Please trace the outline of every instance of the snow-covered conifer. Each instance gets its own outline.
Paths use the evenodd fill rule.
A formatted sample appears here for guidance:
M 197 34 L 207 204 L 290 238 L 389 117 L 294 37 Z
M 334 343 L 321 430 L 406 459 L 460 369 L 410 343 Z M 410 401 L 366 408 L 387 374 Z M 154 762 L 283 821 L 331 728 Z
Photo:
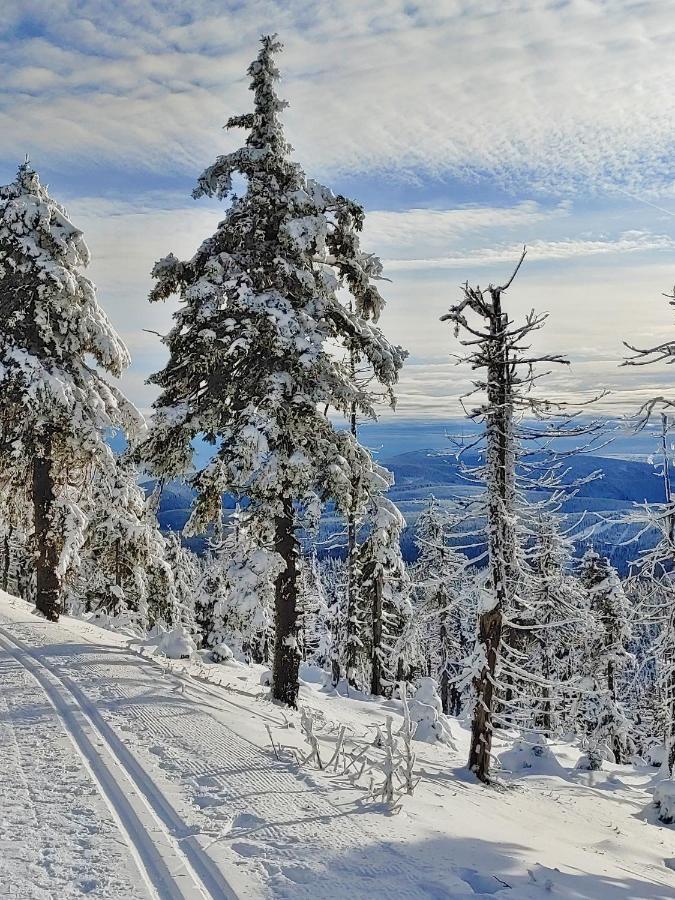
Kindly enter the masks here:
M 532 542 L 527 551 L 528 564 L 521 588 L 530 623 L 525 658 L 520 662 L 532 676 L 528 708 L 524 709 L 524 726 L 539 729 L 548 737 L 565 725 L 575 726 L 571 714 L 578 687 L 576 683 L 584 665 L 583 656 L 588 654 L 587 637 L 595 628 L 589 598 L 574 570 L 574 545 L 569 533 L 565 532 L 561 517 L 545 509 L 539 511 L 530 527 L 533 531 Z
M 471 579 L 467 574 L 468 559 L 449 545 L 449 518 L 435 497 L 431 497 L 418 519 L 415 528 L 415 541 L 419 554 L 413 572 L 417 598 L 412 626 L 422 635 L 428 674 L 439 684 L 443 714 L 459 715 L 461 708 L 461 693 L 458 683 L 462 674 L 464 661 L 468 654 L 471 631 L 467 628 L 471 595 Z
M 264 37 L 259 55 L 249 68 L 255 111 L 229 119 L 228 127 L 248 130 L 246 145 L 220 158 L 201 175 L 194 195 L 233 199 L 215 234 L 204 241 L 192 259 L 183 263 L 171 255 L 156 263 L 153 301 L 178 293 L 182 301 L 172 330 L 165 339 L 171 356 L 165 368 L 151 379 L 163 389 L 156 403 L 155 426 L 144 452 L 158 474 L 171 476 L 188 471 L 192 461 L 191 439 L 201 433 L 216 446 L 214 459 L 191 479 L 198 492 L 189 527 L 192 532 L 202 531 L 218 516 L 223 492 L 248 498 L 254 513 L 274 526 L 273 549 L 281 561 L 275 580 L 275 628 L 273 696 L 295 706 L 298 688 L 297 596 L 299 511 L 331 498 L 345 515 L 354 503 L 353 488 L 358 485 L 357 507 L 363 508 L 372 494 L 387 488 L 391 480 L 348 431 L 337 430 L 324 412 L 329 406 L 345 413 L 354 401 L 362 414 L 374 415 L 370 394 L 361 390 L 334 351 L 336 346 L 351 347 L 372 366 L 376 379 L 390 395 L 405 354 L 389 343 L 374 325 L 384 303 L 372 280 L 381 273 L 380 261 L 360 250 L 359 237 L 364 215 L 361 207 L 306 177 L 291 157 L 278 115 L 286 104 L 275 93 L 278 74 L 274 59 L 281 46 L 274 37 Z M 243 196 L 232 197 L 233 174 L 243 174 L 247 184 Z M 353 311 L 337 295 L 342 287 L 353 297 Z
M 29 480 L 36 554 L 36 606 L 47 618 L 57 621 L 61 607 L 63 537 L 58 528 L 57 515 L 64 513 L 64 490 L 86 466 L 105 468 L 113 464 L 112 452 L 104 441 L 105 429 L 136 430 L 142 421 L 130 403 L 91 364 L 91 358 L 105 371 L 117 377 L 129 363 L 128 353 L 97 301 L 93 283 L 83 274 L 90 257 L 81 232 L 71 223 L 63 207 L 52 199 L 27 161 L 19 169 L 15 182 L 0 188 L 0 422 L 2 433 L 0 468 L 3 481 L 12 481 L 25 491 Z
M 368 534 L 358 548 L 357 565 L 359 572 L 359 591 L 371 625 L 368 646 L 370 657 L 370 688 L 372 694 L 379 695 L 396 681 L 407 679 L 409 667 L 406 637 L 409 633 L 408 624 L 412 615 L 410 600 L 411 583 L 401 554 L 400 536 L 406 522 L 399 510 L 388 498 L 380 496 L 374 500 L 367 520 Z
M 630 608 L 620 580 L 616 571 L 607 560 L 589 548 L 582 559 L 580 571 L 580 580 L 589 597 L 589 604 L 597 630 L 594 639 L 590 641 L 586 690 L 587 698 L 584 702 L 586 727 L 593 743 L 605 746 L 614 762 L 627 762 L 630 746 L 628 723 L 619 698 L 619 684 L 622 672 L 630 658 L 627 648 L 631 635 Z
M 301 568 L 300 615 L 303 659 L 323 668 L 329 664 L 333 657 L 333 642 L 331 614 L 329 603 L 316 553 L 302 558 Z
M 202 574 L 197 557 L 193 552 L 182 544 L 179 534 L 172 531 L 165 538 L 165 559 L 172 572 L 178 617 L 178 622 L 187 628 L 190 633 L 194 634 L 197 629 L 195 621 L 195 598 Z
M 84 510 L 79 572 L 77 576 L 87 609 L 115 616 L 127 616 L 133 624 L 142 629 L 157 623 L 168 626 L 179 624 L 181 612 L 171 567 L 166 555 L 166 542 L 160 531 L 149 501 L 138 483 L 136 470 L 127 460 L 118 459 L 113 477 L 95 476 Z

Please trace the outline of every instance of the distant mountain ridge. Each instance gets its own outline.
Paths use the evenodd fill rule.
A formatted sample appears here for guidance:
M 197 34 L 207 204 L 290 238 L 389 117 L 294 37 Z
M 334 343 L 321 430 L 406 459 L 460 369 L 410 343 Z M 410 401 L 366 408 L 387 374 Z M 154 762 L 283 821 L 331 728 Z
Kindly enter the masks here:
M 564 502 L 561 512 L 574 519 L 587 512 L 600 525 L 592 541 L 599 551 L 607 555 L 624 572 L 630 560 L 635 558 L 638 548 L 625 542 L 631 537 L 631 528 L 623 524 L 613 524 L 611 518 L 626 512 L 636 504 L 664 502 L 664 483 L 655 466 L 647 462 L 583 454 L 570 457 L 565 463 L 567 483 L 588 477 L 595 471 L 602 476 L 579 487 L 575 496 Z M 404 556 L 409 561 L 416 557 L 413 531 L 416 520 L 431 494 L 449 508 L 457 498 L 477 493 L 482 488 L 466 478 L 455 455 L 438 449 L 424 450 L 414 449 L 394 456 L 382 462 L 394 475 L 395 483 L 388 496 L 400 507 L 408 526 L 402 538 Z M 189 517 L 194 491 L 182 481 L 172 481 L 165 485 L 160 498 L 158 517 L 163 531 L 181 531 Z M 343 524 L 329 505 L 322 520 L 320 537 L 323 542 L 342 528 Z M 191 539 L 188 543 L 198 552 L 204 550 L 204 537 Z M 464 462 L 470 466 L 479 463 L 480 457 L 474 453 L 466 455 Z M 226 495 L 223 504 L 225 511 L 235 508 L 234 498 Z M 155 482 L 150 481 L 143 483 L 147 493 L 152 490 Z

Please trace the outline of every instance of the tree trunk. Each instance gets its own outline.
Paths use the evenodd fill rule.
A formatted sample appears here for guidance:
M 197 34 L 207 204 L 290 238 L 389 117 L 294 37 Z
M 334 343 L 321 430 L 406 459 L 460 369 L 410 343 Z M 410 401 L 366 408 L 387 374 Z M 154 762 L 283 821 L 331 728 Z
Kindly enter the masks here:
M 356 566 L 357 538 L 357 499 L 359 491 L 359 483 L 357 479 L 352 482 L 352 496 L 347 518 L 347 602 L 346 653 L 346 675 L 349 686 L 355 689 L 359 687 L 357 680 L 357 670 L 358 652 L 360 645 L 358 633 L 357 587 Z M 357 411 L 356 404 L 352 403 L 350 409 L 350 431 L 355 440 L 357 436 Z M 353 348 L 350 352 L 350 373 L 353 380 L 356 376 L 356 355 Z
M 490 328 L 489 362 L 487 375 L 486 452 L 488 503 L 487 518 L 489 569 L 490 574 L 486 587 L 493 595 L 487 608 L 479 613 L 478 640 L 485 662 L 479 674 L 474 678 L 475 704 L 472 725 L 472 738 L 468 766 L 482 782 L 488 783 L 493 729 L 494 686 L 502 632 L 503 611 L 509 609 L 513 588 L 515 547 L 512 523 L 515 493 L 515 467 L 512 416 L 512 374 L 506 337 L 507 317 L 502 314 L 499 290 L 492 293 Z
M 372 616 L 373 620 L 373 642 L 371 676 L 371 694 L 379 697 L 382 693 L 382 661 L 381 656 L 382 650 L 381 646 L 383 629 L 382 610 L 382 575 L 374 575 L 374 587 Z
M 4 555 L 3 564 L 2 587 L 3 591 L 7 592 L 9 583 L 10 557 L 10 542 L 13 530 L 13 526 L 10 525 L 5 532 L 4 537 Z
M 294 512 L 291 500 L 283 500 L 283 514 L 277 517 L 275 523 L 275 550 L 281 557 L 285 565 L 284 569 L 277 577 L 275 584 L 275 617 L 276 621 L 272 689 L 273 698 L 283 702 L 291 707 L 296 708 L 299 688 L 298 679 L 299 663 L 297 626 L 298 558 L 298 543 L 294 528 Z
M 440 690 L 440 695 L 443 713 L 447 716 L 450 712 L 450 684 L 448 668 L 449 664 L 447 642 L 447 627 L 444 614 L 442 614 L 439 633 L 439 640 L 441 651 L 441 667 Z
M 36 607 L 49 621 L 58 622 L 60 611 L 60 579 L 57 571 L 60 553 L 53 524 L 54 506 L 55 502 L 51 436 L 49 433 L 33 459 L 33 498 L 36 551 Z
M 502 610 L 497 607 L 480 615 L 479 622 L 479 640 L 485 650 L 487 662 L 474 682 L 476 693 L 476 704 L 472 722 L 469 767 L 482 782 L 489 783 L 490 759 L 493 727 L 492 716 L 494 693 L 494 680 L 502 628 Z

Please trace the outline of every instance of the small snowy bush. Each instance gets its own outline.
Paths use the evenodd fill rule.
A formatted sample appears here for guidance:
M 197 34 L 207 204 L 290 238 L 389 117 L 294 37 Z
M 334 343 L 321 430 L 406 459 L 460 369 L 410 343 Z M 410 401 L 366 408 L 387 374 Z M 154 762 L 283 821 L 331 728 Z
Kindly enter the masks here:
M 196 651 L 195 643 L 187 630 L 183 625 L 179 625 L 162 635 L 158 645 L 158 651 L 171 659 L 190 659 Z
M 438 742 L 452 744 L 452 735 L 448 723 L 442 713 L 442 704 L 438 691 L 437 681 L 430 677 L 422 677 L 414 695 L 408 702 L 410 718 L 414 728 L 414 739 L 430 743 Z

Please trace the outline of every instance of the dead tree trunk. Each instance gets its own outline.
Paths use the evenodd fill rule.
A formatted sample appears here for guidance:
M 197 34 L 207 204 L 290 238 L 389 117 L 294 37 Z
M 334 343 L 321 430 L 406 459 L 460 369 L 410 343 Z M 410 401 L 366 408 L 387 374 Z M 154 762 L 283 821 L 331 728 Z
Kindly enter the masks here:
M 275 584 L 275 617 L 276 621 L 272 689 L 272 697 L 295 709 L 299 690 L 298 677 L 299 670 L 297 598 L 298 592 L 298 543 L 295 531 L 295 522 L 293 506 L 290 500 L 284 499 L 282 514 L 275 519 L 275 550 L 283 560 L 284 568 L 277 577 Z
M 448 668 L 449 664 L 447 644 L 447 627 L 445 615 L 442 612 L 439 631 L 439 642 L 441 650 L 441 667 L 440 690 L 440 695 L 443 713 L 446 715 L 450 714 L 450 681 Z
M 490 289 L 491 302 L 488 307 L 490 340 L 487 349 L 487 404 L 486 413 L 487 477 L 487 518 L 489 569 L 488 589 L 489 601 L 479 614 L 478 640 L 485 663 L 474 681 L 476 695 L 469 762 L 469 767 L 481 781 L 488 782 L 493 731 L 493 713 L 496 677 L 503 623 L 503 611 L 508 607 L 514 567 L 513 508 L 515 492 L 515 468 L 512 421 L 511 363 L 508 357 L 508 343 L 506 337 L 508 323 L 501 306 L 501 288 Z
M 60 581 L 58 573 L 59 553 L 58 537 L 55 532 L 53 519 L 55 500 L 51 434 L 47 434 L 42 445 L 37 451 L 33 461 L 33 475 L 32 484 L 36 554 L 36 607 L 49 621 L 57 622 L 61 611 L 60 602 Z
M 378 697 L 383 693 L 382 676 L 382 644 L 383 622 L 383 604 L 382 600 L 383 586 L 381 573 L 373 576 L 374 581 L 373 588 L 372 631 L 373 644 L 372 653 L 371 680 L 371 694 Z

